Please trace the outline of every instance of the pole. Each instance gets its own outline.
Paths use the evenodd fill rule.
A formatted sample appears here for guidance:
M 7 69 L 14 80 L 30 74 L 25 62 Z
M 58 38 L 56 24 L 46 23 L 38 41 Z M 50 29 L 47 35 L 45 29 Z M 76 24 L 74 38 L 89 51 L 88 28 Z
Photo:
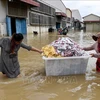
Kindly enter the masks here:
M 39 16 L 39 32 L 41 35 L 41 29 L 40 18 L 40 14 Z

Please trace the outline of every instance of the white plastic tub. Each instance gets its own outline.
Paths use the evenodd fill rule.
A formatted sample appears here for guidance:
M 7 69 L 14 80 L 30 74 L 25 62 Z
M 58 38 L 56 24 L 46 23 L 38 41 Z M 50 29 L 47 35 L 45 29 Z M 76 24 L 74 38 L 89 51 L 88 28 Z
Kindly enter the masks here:
M 80 74 L 85 74 L 88 62 L 88 60 L 90 56 L 80 56 L 78 57 L 68 57 L 54 58 L 49 58 L 43 57 L 45 66 L 46 74 L 48 76 L 54 76 L 65 75 Z

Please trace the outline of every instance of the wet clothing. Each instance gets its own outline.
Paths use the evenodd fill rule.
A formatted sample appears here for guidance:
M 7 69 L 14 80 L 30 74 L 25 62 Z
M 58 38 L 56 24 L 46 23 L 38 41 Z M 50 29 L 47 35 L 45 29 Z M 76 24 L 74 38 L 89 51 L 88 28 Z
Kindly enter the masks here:
M 97 72 L 100 72 L 100 58 L 98 58 L 96 64 L 96 68 Z M 97 48 L 98 46 L 98 51 L 100 54 L 100 44 L 99 42 Z
M 10 38 L 3 38 L 1 39 L 0 40 L 0 46 L 1 50 L 0 59 L 0 72 L 2 72 L 2 73 L 7 75 L 8 77 L 13 78 L 17 77 L 20 73 L 20 66 L 18 60 L 18 51 L 20 48 L 20 47 L 24 48 L 28 50 L 31 50 L 32 47 L 30 46 L 28 46 L 22 43 L 18 45 L 15 46 L 14 50 L 15 54 L 14 55 L 10 55 L 11 40 Z
M 96 64 L 96 71 L 99 72 L 100 72 L 100 58 L 98 58 Z
M 87 51 L 92 50 L 94 50 L 98 53 L 94 54 L 95 55 L 93 56 L 97 58 L 96 67 L 96 71 L 99 72 L 100 72 L 100 43 L 96 42 L 96 43 L 89 47 L 83 49 Z

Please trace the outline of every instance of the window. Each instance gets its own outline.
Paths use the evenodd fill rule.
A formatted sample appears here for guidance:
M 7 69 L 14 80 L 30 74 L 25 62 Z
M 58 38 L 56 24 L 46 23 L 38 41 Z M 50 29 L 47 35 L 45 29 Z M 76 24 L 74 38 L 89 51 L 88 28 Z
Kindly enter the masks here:
M 55 18 L 50 16 L 41 15 L 35 14 L 30 12 L 29 14 L 30 24 L 33 25 L 54 25 L 55 23 Z
M 42 13 L 48 15 L 55 16 L 55 9 L 51 7 L 40 2 L 38 3 L 40 3 L 40 7 L 32 7 L 31 10 L 34 10 Z

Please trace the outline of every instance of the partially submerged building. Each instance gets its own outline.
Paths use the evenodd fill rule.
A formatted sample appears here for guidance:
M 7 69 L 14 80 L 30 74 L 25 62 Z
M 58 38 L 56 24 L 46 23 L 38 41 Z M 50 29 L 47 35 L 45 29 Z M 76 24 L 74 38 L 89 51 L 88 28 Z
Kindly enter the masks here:
M 100 16 L 98 16 L 94 14 L 90 14 L 88 15 L 83 17 L 84 20 L 83 20 L 85 28 L 86 28 L 86 31 L 97 32 L 99 32 L 100 30 Z
M 80 30 L 81 26 L 82 18 L 80 14 L 79 10 L 75 9 L 77 10 L 72 10 L 73 23 L 72 21 L 74 29 L 76 30 Z
M 56 29 L 61 28 L 67 27 L 66 26 L 67 19 L 66 21 L 67 17 L 66 12 L 66 8 L 62 1 L 60 0 L 38 0 L 42 2 L 42 3 L 46 3 L 45 4 L 50 6 L 55 9 L 55 21 L 54 19 L 55 24 L 54 28 Z
M 0 22 L 1 31 L 0 32 L 1 34 L 10 36 L 14 33 L 18 33 L 27 34 L 27 29 L 28 17 L 29 13 L 27 12 L 29 12 L 29 8 L 32 6 L 39 7 L 40 5 L 38 2 L 30 0 L 0 0 L 0 11 L 1 15 Z
M 73 26 L 72 22 L 73 20 L 72 15 L 72 11 L 68 8 L 66 8 L 67 20 L 67 26 L 68 28 L 72 28 L 72 24 Z
M 51 1 L 52 0 L 0 0 L 0 15 L 1 13 L 0 22 L 0 35 L 6 35 L 10 36 L 14 33 L 21 33 L 26 35 L 27 33 L 31 33 L 35 31 L 38 33 L 47 32 L 49 28 L 57 29 L 60 28 L 66 27 L 66 16 L 67 18 L 66 12 L 66 8 L 61 0 L 57 0 L 55 3 L 55 0 Z

